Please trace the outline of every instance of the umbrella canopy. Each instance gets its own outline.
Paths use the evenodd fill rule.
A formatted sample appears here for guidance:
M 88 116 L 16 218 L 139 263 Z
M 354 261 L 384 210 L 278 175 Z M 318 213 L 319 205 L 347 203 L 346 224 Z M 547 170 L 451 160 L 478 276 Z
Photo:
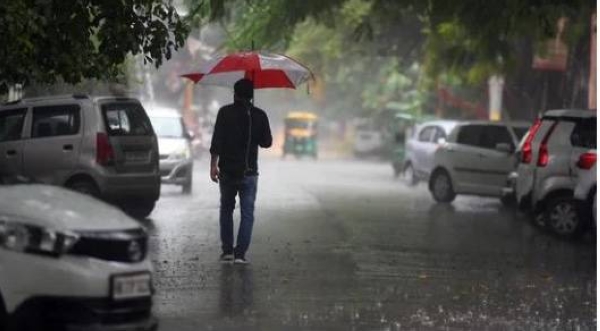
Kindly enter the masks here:
M 294 89 L 309 79 L 313 78 L 313 74 L 307 67 L 296 61 L 284 55 L 272 54 L 263 54 L 255 52 L 242 52 L 221 56 L 210 60 L 196 71 L 181 76 L 191 79 L 195 83 L 231 87 L 237 81 L 242 78 L 246 78 L 253 81 L 255 89 L 272 88 L 289 88 Z

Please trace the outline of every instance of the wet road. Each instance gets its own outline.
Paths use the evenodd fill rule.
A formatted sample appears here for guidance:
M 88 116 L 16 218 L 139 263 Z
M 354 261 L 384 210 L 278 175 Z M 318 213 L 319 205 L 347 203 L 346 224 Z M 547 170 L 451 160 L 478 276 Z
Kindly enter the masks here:
M 451 206 L 438 205 L 433 202 L 425 186 L 409 188 L 391 178 L 391 167 L 386 163 L 262 159 L 253 241 L 248 256 L 252 264 L 245 266 L 220 264 L 217 260 L 220 253 L 218 230 L 218 186 L 209 182 L 207 161 L 198 162 L 195 167 L 194 192 L 192 196 L 182 196 L 178 188 L 166 186 L 152 218 L 151 256 L 156 268 L 155 312 L 161 321 L 161 330 L 497 330 L 596 330 L 596 243 L 591 238 L 575 243 L 563 242 L 532 227 L 522 218 L 493 199 L 459 197 Z

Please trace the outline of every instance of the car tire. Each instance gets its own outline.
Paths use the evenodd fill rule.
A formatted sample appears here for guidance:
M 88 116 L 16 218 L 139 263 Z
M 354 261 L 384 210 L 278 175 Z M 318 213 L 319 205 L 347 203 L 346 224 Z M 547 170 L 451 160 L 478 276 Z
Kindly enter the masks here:
M 504 207 L 512 207 L 516 205 L 516 198 L 515 196 L 511 194 L 512 195 L 505 195 L 500 198 L 500 201 Z
M 578 213 L 576 201 L 572 197 L 566 196 L 557 196 L 549 199 L 545 204 L 544 215 L 548 226 L 553 233 L 563 238 L 570 239 L 574 239 L 578 237 L 582 234 L 585 227 L 583 222 Z
M 139 219 L 145 219 L 151 214 L 155 207 L 156 201 L 152 200 L 136 200 L 130 201 L 123 207 L 124 211 L 134 218 Z
M 0 292 L 0 331 L 7 331 L 8 329 L 8 315 L 4 301 L 2 294 Z
M 100 192 L 98 188 L 94 182 L 90 180 L 86 179 L 78 179 L 67 184 L 67 187 L 72 190 L 80 193 L 83 194 L 95 197 L 99 197 L 100 196 Z
M 442 169 L 436 171 L 431 178 L 429 187 L 432 195 L 435 200 L 440 203 L 450 203 L 455 199 L 456 195 L 453 188 L 452 183 L 450 176 L 447 171 Z
M 418 178 L 417 178 L 415 173 L 414 168 L 410 162 L 408 163 L 407 163 L 402 172 L 402 177 L 405 183 L 409 186 L 414 186 L 418 184 Z

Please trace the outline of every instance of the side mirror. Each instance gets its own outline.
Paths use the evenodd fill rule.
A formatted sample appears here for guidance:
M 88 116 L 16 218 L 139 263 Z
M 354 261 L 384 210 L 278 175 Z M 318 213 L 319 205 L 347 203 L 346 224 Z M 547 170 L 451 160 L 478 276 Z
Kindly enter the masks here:
M 508 154 L 509 154 L 513 153 L 513 149 L 511 145 L 507 143 L 500 143 L 498 144 L 497 144 L 495 149 L 499 151 L 504 152 Z
M 446 139 L 444 138 L 438 138 L 436 142 L 439 145 L 445 144 L 446 143 Z

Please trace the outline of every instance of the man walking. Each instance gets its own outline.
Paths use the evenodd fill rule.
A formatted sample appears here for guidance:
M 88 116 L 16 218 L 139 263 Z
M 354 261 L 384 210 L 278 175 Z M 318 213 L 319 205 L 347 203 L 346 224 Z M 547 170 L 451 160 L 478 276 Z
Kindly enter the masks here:
M 221 261 L 226 262 L 247 263 L 245 254 L 250 244 L 254 220 L 254 207 L 257 189 L 258 169 L 257 161 L 258 153 L 258 146 L 265 148 L 271 147 L 272 137 L 267 115 L 263 110 L 253 106 L 252 102 L 254 89 L 252 81 L 245 79 L 241 79 L 234 84 L 234 102 L 221 108 L 218 113 L 210 148 L 211 156 L 210 178 L 220 184 L 220 232 L 222 248 Z M 233 212 L 235 208 L 236 197 L 239 193 L 241 220 L 238 232 L 236 245 L 234 248 L 234 231 Z

